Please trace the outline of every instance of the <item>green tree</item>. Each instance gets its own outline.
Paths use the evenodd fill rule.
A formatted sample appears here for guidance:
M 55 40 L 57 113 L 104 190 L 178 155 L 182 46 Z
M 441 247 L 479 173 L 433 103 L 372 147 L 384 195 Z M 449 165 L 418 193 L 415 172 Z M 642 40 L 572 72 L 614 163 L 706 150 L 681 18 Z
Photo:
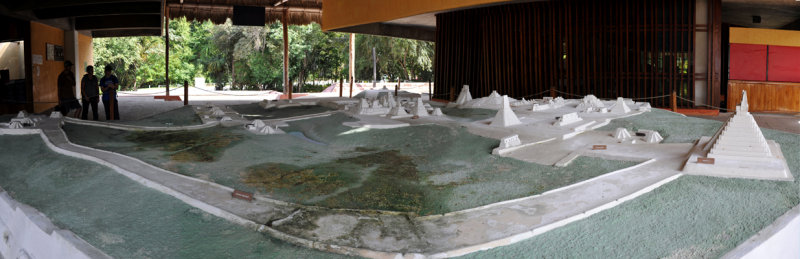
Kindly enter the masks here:
M 375 48 L 377 68 L 378 80 L 398 80 L 427 81 L 432 79 L 432 72 L 434 52 L 434 43 L 407 39 L 367 35 L 358 35 L 356 38 L 356 72 L 357 78 L 369 80 L 373 79 L 373 59 L 372 48 Z
M 170 20 L 170 80 L 173 85 L 201 76 L 206 77 L 220 89 L 227 85 L 234 89 L 270 89 L 283 90 L 283 31 L 280 22 L 262 26 L 233 26 L 230 21 L 217 25 L 208 22 L 188 21 L 184 18 Z M 299 92 L 309 82 L 329 82 L 345 78 L 348 73 L 348 54 L 349 34 L 323 32 L 318 24 L 289 26 L 290 60 L 289 77 Z M 164 84 L 165 54 L 163 37 L 125 37 L 121 38 L 99 38 L 94 41 L 95 56 L 98 66 L 113 64 L 124 90 L 131 90 L 141 86 L 155 86 Z M 378 77 L 388 80 L 430 80 L 432 73 L 433 43 L 376 36 L 358 35 L 357 40 L 357 78 L 372 79 L 372 46 L 378 50 Z M 99 75 L 103 69 L 97 69 Z

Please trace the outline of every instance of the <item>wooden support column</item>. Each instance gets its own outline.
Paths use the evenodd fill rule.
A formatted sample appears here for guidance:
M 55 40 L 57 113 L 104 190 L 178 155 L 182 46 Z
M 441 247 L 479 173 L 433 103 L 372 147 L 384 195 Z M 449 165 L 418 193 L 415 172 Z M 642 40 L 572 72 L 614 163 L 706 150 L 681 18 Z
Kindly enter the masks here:
M 184 81 L 184 106 L 187 106 L 188 104 L 188 86 L 188 81 Z
M 289 50 L 288 27 L 288 9 L 284 9 L 282 18 L 283 34 L 284 56 L 283 77 L 284 75 L 284 92 L 288 93 L 288 98 L 292 100 L 292 87 L 289 81 Z
M 711 105 L 719 107 L 721 104 L 721 28 L 722 21 L 721 20 L 722 13 L 721 4 L 721 0 L 710 0 L 709 12 L 710 12 L 709 20 L 710 40 L 711 45 L 709 50 L 710 50 L 711 57 L 709 61 L 711 67 L 709 71 L 710 75 L 711 101 Z
M 349 77 L 350 87 L 350 98 L 352 98 L 352 89 L 354 81 L 355 59 L 355 34 L 351 33 L 350 35 L 349 42 Z
M 353 86 L 353 81 L 352 77 L 351 77 L 349 89 L 349 98 L 352 98 Z
M 343 97 L 343 80 L 344 79 L 340 78 L 339 83 L 340 97 Z
M 670 98 L 670 107 L 672 111 L 677 113 L 677 95 L 675 90 L 674 89 L 671 93 Z
M 169 74 L 169 49 L 170 45 L 169 28 L 169 15 L 168 6 L 165 10 L 165 65 L 165 72 L 166 92 L 166 96 L 169 96 L 170 83 Z
M 429 100 L 430 102 L 433 98 L 432 99 L 433 95 L 432 88 L 432 83 L 433 82 L 429 81 L 429 88 L 428 86 L 429 90 L 428 88 L 429 92 Z

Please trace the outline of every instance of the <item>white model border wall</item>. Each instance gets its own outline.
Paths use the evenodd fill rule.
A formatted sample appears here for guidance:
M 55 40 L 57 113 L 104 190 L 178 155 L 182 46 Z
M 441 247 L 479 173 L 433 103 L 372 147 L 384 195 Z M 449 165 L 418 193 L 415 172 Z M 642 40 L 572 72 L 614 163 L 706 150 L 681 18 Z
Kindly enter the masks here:
M 89 244 L 69 230 L 59 229 L 43 214 L 34 208 L 18 202 L 9 196 L 10 195 L 0 186 L 0 257 L 7 258 L 112 258 L 103 252 Z

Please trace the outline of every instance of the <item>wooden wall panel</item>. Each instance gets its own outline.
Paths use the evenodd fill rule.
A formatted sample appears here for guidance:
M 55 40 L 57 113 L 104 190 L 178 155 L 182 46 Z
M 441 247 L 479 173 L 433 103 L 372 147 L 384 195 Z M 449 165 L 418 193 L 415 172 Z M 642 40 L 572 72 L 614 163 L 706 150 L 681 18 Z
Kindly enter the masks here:
M 58 104 L 58 97 L 57 80 L 59 75 L 64 69 L 64 61 L 59 61 L 47 60 L 46 44 L 52 44 L 64 46 L 64 31 L 57 28 L 35 22 L 31 22 L 31 55 L 41 55 L 43 64 L 33 64 L 32 68 L 33 72 L 32 83 L 33 81 L 33 97 L 34 107 L 33 112 L 39 113 L 54 107 Z
M 800 112 L 800 83 L 763 82 L 753 81 L 749 81 L 729 80 L 728 87 L 728 96 L 727 109 L 732 111 L 735 110 L 735 106 L 739 104 L 742 97 L 742 89 L 747 92 L 749 108 L 750 112 Z
M 516 98 L 541 98 L 554 88 L 561 96 L 572 98 L 593 94 L 601 98 L 643 98 L 670 94 L 674 89 L 682 98 L 693 99 L 693 47 L 695 0 L 659 0 L 651 1 L 617 0 L 594 1 L 586 0 L 564 0 L 513 4 L 437 14 L 435 77 L 435 98 L 449 99 L 452 88 L 457 93 L 463 84 L 468 84 L 474 97 L 486 96 L 494 90 Z M 669 105 L 668 97 L 648 100 L 655 106 L 665 107 Z M 681 102 L 679 106 L 688 107 L 691 103 Z

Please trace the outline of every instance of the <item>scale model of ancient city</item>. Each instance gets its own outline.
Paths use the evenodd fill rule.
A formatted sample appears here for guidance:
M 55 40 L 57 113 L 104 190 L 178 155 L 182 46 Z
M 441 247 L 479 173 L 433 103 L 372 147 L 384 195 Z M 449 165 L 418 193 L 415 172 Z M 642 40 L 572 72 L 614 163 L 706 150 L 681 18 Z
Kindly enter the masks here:
M 105 123 L 65 118 L 55 111 L 50 117 L 21 113 L 0 126 L 0 135 L 40 135 L 47 147 L 60 154 L 104 165 L 137 182 L 176 198 L 200 210 L 292 244 L 339 254 L 386 258 L 453 257 L 521 242 L 549 232 L 581 233 L 580 222 L 598 214 L 624 203 L 645 202 L 658 210 L 670 211 L 668 203 L 658 205 L 641 197 L 686 175 L 704 175 L 695 184 L 700 189 L 709 182 L 740 179 L 756 179 L 761 183 L 795 181 L 779 144 L 764 134 L 748 111 L 746 92 L 732 117 L 721 126 L 708 120 L 703 131 L 690 128 L 687 117 L 629 99 L 601 100 L 590 94 L 580 99 L 551 98 L 517 100 L 496 92 L 481 98 L 473 98 L 465 85 L 454 103 L 425 102 L 419 94 L 384 89 L 364 91 L 353 98 L 332 98 L 277 100 L 234 106 L 189 106 L 168 112 L 158 123 Z M 725 191 L 709 195 L 727 196 Z M 668 189 L 658 192 L 682 192 Z

